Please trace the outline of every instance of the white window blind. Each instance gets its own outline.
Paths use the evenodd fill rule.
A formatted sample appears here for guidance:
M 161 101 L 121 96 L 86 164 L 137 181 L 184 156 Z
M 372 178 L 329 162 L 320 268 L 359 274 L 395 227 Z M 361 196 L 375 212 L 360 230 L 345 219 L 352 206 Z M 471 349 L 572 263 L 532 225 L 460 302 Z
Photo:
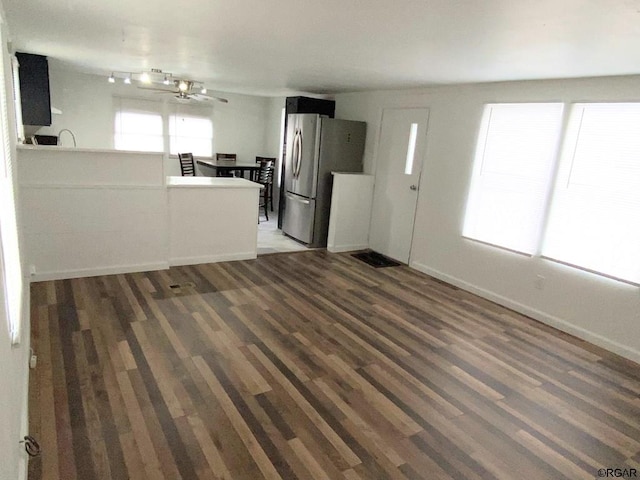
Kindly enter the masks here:
M 4 309 L 8 322 L 8 327 L 12 343 L 19 343 L 20 337 L 22 310 L 23 282 L 16 215 L 14 183 L 15 182 L 14 159 L 11 138 L 15 134 L 10 127 L 10 119 L 7 87 L 8 79 L 12 78 L 11 71 L 4 48 L 0 53 L 0 71 L 2 72 L 0 84 L 0 151 L 2 167 L 0 171 L 0 271 L 2 275 L 2 282 L 3 291 L 0 298 L 4 298 Z M 0 37 L 5 40 L 4 32 L 0 32 Z
M 640 103 L 576 104 L 572 110 L 554 193 L 549 222 L 542 251 L 543 256 L 631 282 L 640 284 Z
M 204 156 L 208 157 L 212 156 L 213 150 L 213 128 L 210 110 L 185 106 L 180 106 L 169 118 L 170 154 L 175 154 L 189 152 L 197 156 Z
M 563 104 L 558 103 L 522 103 L 518 104 L 492 104 L 485 107 L 477 145 L 470 190 L 467 203 L 463 233 L 466 237 L 527 254 L 535 254 L 543 223 L 547 196 L 551 177 L 553 173 L 557 147 L 562 121 Z
M 164 151 L 162 104 L 156 102 L 133 99 L 120 98 L 115 100 L 116 106 L 114 147 L 119 150 L 126 150 L 156 152 Z

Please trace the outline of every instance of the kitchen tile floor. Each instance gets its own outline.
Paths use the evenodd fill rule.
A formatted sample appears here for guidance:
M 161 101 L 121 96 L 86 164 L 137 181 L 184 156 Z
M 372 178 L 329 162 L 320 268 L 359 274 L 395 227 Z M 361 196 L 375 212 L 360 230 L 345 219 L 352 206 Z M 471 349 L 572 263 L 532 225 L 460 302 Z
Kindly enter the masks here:
M 269 212 L 269 221 L 265 220 L 264 214 L 261 209 L 260 216 L 260 222 L 258 226 L 258 255 L 286 252 L 304 251 L 309 249 L 302 244 L 286 236 L 277 227 L 277 219 L 278 221 L 277 211 Z

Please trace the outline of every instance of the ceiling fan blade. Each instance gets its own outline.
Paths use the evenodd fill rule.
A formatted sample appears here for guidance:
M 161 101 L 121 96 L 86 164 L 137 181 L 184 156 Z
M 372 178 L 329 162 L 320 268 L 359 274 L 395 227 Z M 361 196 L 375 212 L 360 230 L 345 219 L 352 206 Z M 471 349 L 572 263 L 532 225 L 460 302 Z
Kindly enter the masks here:
M 174 87 L 170 88 L 167 88 L 149 87 L 138 86 L 137 88 L 139 89 L 157 92 L 166 93 L 177 93 L 177 92 Z
M 195 93 L 194 94 L 190 94 L 190 97 L 197 100 L 202 101 L 218 101 L 224 103 L 228 103 L 228 100 L 224 98 L 207 95 L 203 94 Z

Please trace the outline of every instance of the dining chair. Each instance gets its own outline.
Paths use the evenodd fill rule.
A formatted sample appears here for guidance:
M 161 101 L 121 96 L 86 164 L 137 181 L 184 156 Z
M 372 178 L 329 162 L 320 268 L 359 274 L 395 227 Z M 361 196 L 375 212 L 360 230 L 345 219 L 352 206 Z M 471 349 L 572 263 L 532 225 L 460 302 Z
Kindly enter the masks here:
M 182 176 L 196 176 L 195 165 L 192 153 L 178 153 L 178 156 L 180 163 L 181 172 Z
M 237 154 L 233 153 L 216 153 L 216 161 L 233 162 L 237 161 Z M 238 172 L 235 171 L 233 172 L 222 171 L 218 170 L 215 176 L 237 176 Z
M 273 212 L 273 179 L 275 160 L 277 159 L 270 157 L 257 157 L 255 162 L 260 164 L 260 169 L 259 169 L 256 182 L 261 184 L 262 188 L 260 196 L 259 208 L 263 206 L 266 219 L 269 220 L 268 215 L 268 205 Z

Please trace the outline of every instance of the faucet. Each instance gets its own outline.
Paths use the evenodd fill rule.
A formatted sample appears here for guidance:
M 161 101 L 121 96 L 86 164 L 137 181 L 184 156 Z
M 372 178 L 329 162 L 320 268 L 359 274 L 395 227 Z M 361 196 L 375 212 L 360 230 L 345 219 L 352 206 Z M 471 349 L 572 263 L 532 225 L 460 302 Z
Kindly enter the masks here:
M 60 139 L 60 135 L 64 132 L 67 132 L 72 136 L 74 147 L 77 147 L 76 139 L 75 136 L 71 130 L 64 128 L 66 129 L 61 129 L 59 133 L 58 134 L 58 140 L 57 144 L 60 145 L 61 145 Z

